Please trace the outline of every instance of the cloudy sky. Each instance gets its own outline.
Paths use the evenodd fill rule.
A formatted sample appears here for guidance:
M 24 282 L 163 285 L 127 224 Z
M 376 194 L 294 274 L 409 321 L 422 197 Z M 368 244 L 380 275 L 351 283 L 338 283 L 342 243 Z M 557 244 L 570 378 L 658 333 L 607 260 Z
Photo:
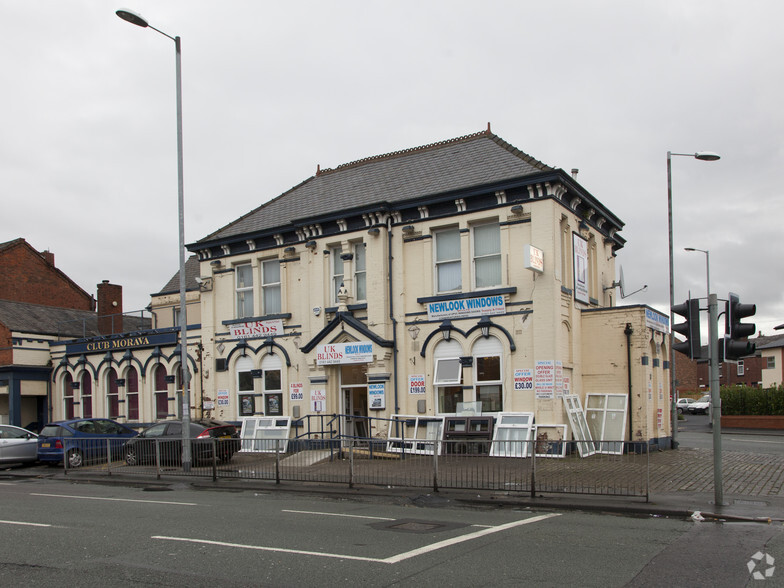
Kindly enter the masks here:
M 683 251 L 684 246 L 710 250 L 712 290 L 725 299 L 729 290 L 757 306 L 756 324 L 765 335 L 784 322 L 784 265 L 780 233 L 784 216 L 784 58 L 784 4 L 775 1 L 673 0 L 512 1 L 414 0 L 379 1 L 123 0 L 127 5 L 103 0 L 0 0 L 0 68 L 3 73 L 3 123 L 0 135 L 1 242 L 23 236 L 36 249 L 53 251 L 57 266 L 91 294 L 103 279 L 123 285 L 125 311 L 142 309 L 178 269 L 174 42 L 153 31 L 133 26 L 114 15 L 117 8 L 133 9 L 167 34 L 182 36 L 183 73 L 186 242 L 194 242 L 328 166 L 481 131 L 490 121 L 494 133 L 550 166 L 579 170 L 578 181 L 626 223 L 622 233 L 628 244 L 618 255 L 628 291 L 649 287 L 621 302 L 648 305 L 669 313 L 666 152 L 717 151 L 722 160 L 709 162 L 673 156 L 673 182 L 676 300 L 705 295 L 705 255 Z

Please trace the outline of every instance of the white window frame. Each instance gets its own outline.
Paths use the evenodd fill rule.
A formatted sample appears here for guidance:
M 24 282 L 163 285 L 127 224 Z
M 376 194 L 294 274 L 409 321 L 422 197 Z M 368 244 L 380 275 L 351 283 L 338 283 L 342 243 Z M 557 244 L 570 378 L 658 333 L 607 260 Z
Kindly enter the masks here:
M 533 438 L 535 442 L 535 456 L 545 458 L 565 458 L 566 454 L 567 442 L 566 436 L 567 430 L 567 424 L 557 424 L 553 425 L 534 425 Z M 540 439 L 540 435 L 546 435 L 546 437 Z
M 284 412 L 283 405 L 284 400 L 283 389 L 283 372 L 282 361 L 278 355 L 270 353 L 264 356 L 261 363 L 262 375 L 263 403 L 263 410 L 266 416 L 273 418 L 282 416 Z M 266 415 L 267 403 L 267 396 L 274 394 L 279 395 L 281 404 L 281 415 Z M 267 389 L 267 373 L 277 371 L 279 380 L 279 388 L 275 389 Z
M 740 359 L 737 363 L 737 368 L 736 375 L 739 376 L 744 376 L 745 374 L 745 369 L 744 360 Z
M 592 393 L 586 395 L 585 418 L 596 448 L 596 452 L 602 454 L 621 455 L 623 454 L 627 412 L 627 394 L 602 394 Z
M 271 314 L 278 314 L 282 312 L 282 295 L 281 272 L 281 265 L 279 259 L 271 259 L 260 262 L 261 278 L 261 288 L 262 314 L 268 315 Z M 265 268 L 276 264 L 278 272 L 277 281 L 266 281 L 266 275 Z M 278 308 L 269 308 L 268 298 L 268 294 L 275 290 L 278 292 Z
M 496 222 L 474 224 L 471 228 L 471 244 L 472 266 L 472 282 L 473 290 L 479 290 L 500 287 L 503 283 L 503 277 L 502 258 L 500 238 L 500 224 Z M 497 229 L 498 241 L 498 252 L 488 253 L 480 255 L 476 253 L 476 245 L 477 241 L 475 233 L 477 229 L 480 229 L 493 226 Z M 489 260 L 493 258 L 498 258 L 498 274 L 496 283 L 483 285 L 481 286 L 477 284 L 477 261 Z
M 450 358 L 436 358 L 434 361 L 434 373 L 433 386 L 443 386 L 458 385 L 462 383 L 462 365 L 459 357 L 452 357 Z M 443 363 L 446 367 L 443 369 L 447 370 L 446 376 L 453 376 L 448 378 L 439 379 L 439 375 L 440 365 Z M 453 362 L 451 366 L 446 365 L 447 362 Z
M 440 456 L 442 452 L 442 441 L 445 417 L 441 416 L 404 415 L 394 414 L 388 428 L 387 447 L 387 452 L 394 453 L 405 453 L 433 455 L 436 450 Z M 394 435 L 395 430 L 402 433 L 398 436 Z
M 565 406 L 569 423 L 572 429 L 572 435 L 575 439 L 578 450 L 581 457 L 587 457 L 597 452 L 586 419 L 579 396 L 564 394 L 563 399 Z
M 291 428 L 291 417 L 283 416 L 262 417 L 249 417 L 243 419 L 241 430 L 241 447 L 240 452 L 274 453 L 278 451 L 286 454 Z
M 531 442 L 534 429 L 534 412 L 499 412 L 496 421 L 490 455 L 492 457 L 519 457 L 526 458 L 531 456 Z
M 235 275 L 235 317 L 239 319 L 253 317 L 254 315 L 253 290 L 254 286 L 253 266 L 249 263 L 238 264 L 234 267 Z M 241 269 L 249 268 L 250 285 L 240 283 Z M 250 296 L 250 313 L 244 312 L 247 302 L 247 296 Z
M 462 291 L 462 274 L 460 274 L 460 279 L 456 288 L 448 289 L 441 289 L 441 285 L 439 277 L 439 270 L 441 266 L 456 265 L 460 268 L 460 272 L 462 272 L 461 245 L 460 242 L 461 235 L 459 227 L 452 227 L 448 228 L 442 229 L 433 232 L 433 242 L 434 281 L 436 293 L 450 293 Z M 458 254 L 456 258 L 439 259 L 438 246 L 439 239 L 441 235 L 445 235 L 450 233 L 456 233 L 458 238 Z
M 341 256 L 343 254 L 341 246 L 330 248 L 330 260 L 329 262 L 330 270 L 331 300 L 333 304 L 338 304 L 339 301 L 337 295 L 340 288 L 340 285 L 345 283 L 345 262 Z M 337 264 L 339 263 L 339 274 Z
M 367 301 L 367 250 L 366 243 L 361 242 L 354 245 L 353 272 L 354 270 L 354 287 L 355 301 Z M 362 261 L 362 268 L 359 263 L 360 257 L 359 251 L 362 251 L 361 257 Z M 364 291 L 361 295 L 360 290 Z

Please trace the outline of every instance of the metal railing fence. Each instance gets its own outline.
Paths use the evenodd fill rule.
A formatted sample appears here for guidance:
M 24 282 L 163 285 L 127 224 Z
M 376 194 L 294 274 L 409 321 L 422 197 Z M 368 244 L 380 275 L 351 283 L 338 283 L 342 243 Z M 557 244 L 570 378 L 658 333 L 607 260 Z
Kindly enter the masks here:
M 644 497 L 648 500 L 650 463 L 647 444 L 618 441 L 558 441 L 558 452 L 543 450 L 541 441 L 485 441 L 469 444 L 464 441 L 438 440 L 417 440 L 415 453 L 407 450 L 405 445 L 390 452 L 386 442 L 372 439 L 341 439 L 331 443 L 322 440 L 318 443 L 288 440 L 285 452 L 282 440 L 265 441 L 265 451 L 240 451 L 239 439 L 191 439 L 193 462 L 190 468 L 183 468 L 181 462 L 182 440 L 154 438 L 136 438 L 120 446 L 117 439 L 99 439 L 80 444 L 81 459 L 78 463 L 67 457 L 63 461 L 66 473 L 76 470 L 114 474 L 148 476 L 191 476 L 216 480 L 231 479 L 323 483 L 354 486 L 415 487 L 433 489 L 462 489 L 503 491 L 535 495 L 539 493 L 562 493 Z M 580 449 L 589 446 L 597 451 L 591 455 L 581 457 Z

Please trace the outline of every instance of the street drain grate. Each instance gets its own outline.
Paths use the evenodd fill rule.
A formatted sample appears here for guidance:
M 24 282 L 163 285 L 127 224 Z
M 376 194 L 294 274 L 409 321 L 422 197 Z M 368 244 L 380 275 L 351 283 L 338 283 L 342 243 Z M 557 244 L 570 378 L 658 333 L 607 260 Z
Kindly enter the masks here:
M 391 522 L 388 521 L 370 524 L 371 527 L 380 530 L 395 531 L 408 533 L 423 534 L 445 531 L 460 528 L 467 526 L 466 524 L 458 523 L 448 523 L 410 519 L 399 519 Z

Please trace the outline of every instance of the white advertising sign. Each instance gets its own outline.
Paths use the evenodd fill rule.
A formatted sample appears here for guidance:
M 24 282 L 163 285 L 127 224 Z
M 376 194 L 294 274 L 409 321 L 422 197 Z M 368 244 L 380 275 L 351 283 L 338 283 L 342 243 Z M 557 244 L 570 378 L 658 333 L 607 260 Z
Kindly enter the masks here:
M 589 298 L 588 283 L 588 242 L 576 233 L 573 236 L 574 277 L 574 295 L 576 300 L 586 303 L 590 302 Z
M 554 397 L 555 377 L 555 368 L 553 360 L 541 360 L 536 362 L 535 367 L 535 386 L 537 399 L 551 399 Z
M 645 308 L 645 319 L 647 327 L 659 332 L 668 333 L 669 331 L 669 317 L 649 308 Z
M 514 391 L 532 391 L 534 388 L 533 370 L 529 369 L 514 369 Z
M 427 304 L 428 320 L 440 320 L 452 318 L 463 318 L 476 316 L 499 315 L 505 313 L 505 302 L 502 295 L 490 296 L 432 302 Z
M 323 412 L 326 408 L 326 393 L 325 389 L 316 388 L 310 390 L 311 398 L 311 406 L 312 412 Z
M 299 382 L 291 382 L 290 385 L 290 400 L 295 401 L 299 401 L 304 400 L 304 396 L 303 383 Z
M 229 406 L 229 389 L 217 389 L 217 406 Z
M 562 398 L 564 392 L 563 383 L 564 378 L 563 371 L 563 361 L 555 361 L 555 381 L 554 379 L 555 386 L 555 394 L 557 398 Z
M 283 322 L 280 318 L 276 320 L 260 321 L 255 321 L 236 323 L 229 325 L 230 334 L 232 339 L 241 339 L 255 337 L 262 337 L 279 335 L 283 335 Z
M 416 395 L 423 395 L 426 393 L 425 380 L 425 375 L 409 375 L 409 394 Z
M 380 410 L 385 409 L 385 385 L 382 381 L 381 383 L 370 383 L 368 387 L 369 409 L 374 410 Z
M 366 341 L 341 343 L 321 345 L 317 347 L 317 365 L 353 364 L 368 363 L 373 362 L 373 347 L 372 342 Z
M 535 271 L 539 273 L 543 273 L 544 269 L 543 251 L 531 245 L 527 244 L 524 247 L 524 268 Z

